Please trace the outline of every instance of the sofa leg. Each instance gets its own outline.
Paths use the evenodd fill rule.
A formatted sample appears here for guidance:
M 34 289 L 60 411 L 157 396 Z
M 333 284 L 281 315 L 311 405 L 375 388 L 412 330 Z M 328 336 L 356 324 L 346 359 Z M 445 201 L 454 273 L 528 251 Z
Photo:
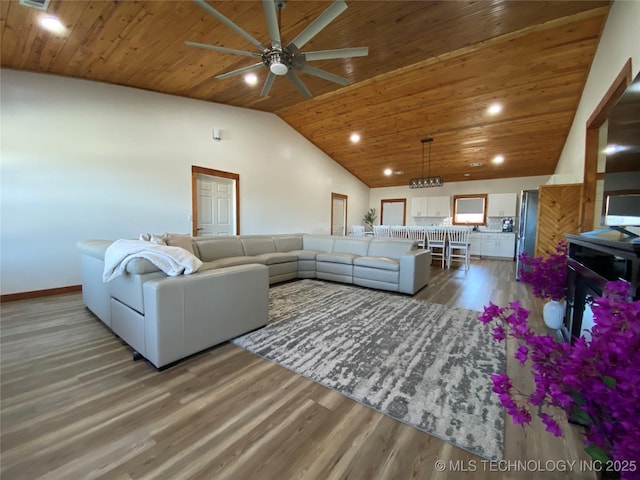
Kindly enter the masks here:
M 133 361 L 137 361 L 145 359 L 144 358 L 139 352 L 135 351 L 133 351 Z

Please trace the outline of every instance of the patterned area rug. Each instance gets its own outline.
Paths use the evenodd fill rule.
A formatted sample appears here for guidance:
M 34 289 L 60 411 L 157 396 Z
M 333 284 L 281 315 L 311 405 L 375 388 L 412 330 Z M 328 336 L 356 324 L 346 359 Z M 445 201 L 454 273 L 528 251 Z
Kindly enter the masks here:
M 471 452 L 492 460 L 502 460 L 503 454 L 504 415 L 492 390 L 490 373 L 505 371 L 505 349 L 491 338 L 489 329 L 476 320 L 479 312 L 418 301 L 401 295 L 351 286 L 311 280 L 302 280 L 270 288 L 270 323 L 264 328 L 235 339 L 235 344 L 407 424 Z

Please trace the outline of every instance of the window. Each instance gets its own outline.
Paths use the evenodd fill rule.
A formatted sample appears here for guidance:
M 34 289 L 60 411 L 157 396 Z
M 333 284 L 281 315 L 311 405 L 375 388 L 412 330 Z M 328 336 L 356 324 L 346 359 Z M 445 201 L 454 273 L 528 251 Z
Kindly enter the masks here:
M 482 225 L 486 224 L 486 216 L 487 194 L 477 194 L 475 195 L 454 195 L 453 225 Z

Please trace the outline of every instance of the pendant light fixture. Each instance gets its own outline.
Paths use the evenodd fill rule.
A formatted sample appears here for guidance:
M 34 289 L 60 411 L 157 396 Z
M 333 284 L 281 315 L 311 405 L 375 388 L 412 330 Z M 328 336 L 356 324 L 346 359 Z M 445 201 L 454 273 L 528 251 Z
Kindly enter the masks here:
M 428 137 L 421 140 L 422 146 L 422 176 L 419 178 L 414 178 L 410 180 L 409 188 L 413 189 L 418 188 L 439 187 L 443 187 L 443 178 L 440 176 L 430 176 L 431 158 L 431 142 L 433 142 L 433 138 Z M 424 176 L 425 145 L 427 143 L 429 144 L 429 157 L 428 176 Z

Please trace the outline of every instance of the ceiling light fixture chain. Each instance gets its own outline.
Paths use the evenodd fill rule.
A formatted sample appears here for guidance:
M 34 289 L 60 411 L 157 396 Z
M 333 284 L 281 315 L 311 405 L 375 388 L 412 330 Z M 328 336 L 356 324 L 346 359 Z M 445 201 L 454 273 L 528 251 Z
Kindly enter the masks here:
M 427 138 L 421 139 L 422 147 L 422 176 L 419 178 L 414 178 L 410 180 L 409 187 L 413 189 L 418 188 L 435 187 L 439 187 L 443 186 L 443 180 L 441 176 L 431 176 L 431 143 L 433 142 L 433 138 L 429 137 Z M 425 145 L 427 143 L 429 144 L 429 153 L 428 176 L 424 176 Z

